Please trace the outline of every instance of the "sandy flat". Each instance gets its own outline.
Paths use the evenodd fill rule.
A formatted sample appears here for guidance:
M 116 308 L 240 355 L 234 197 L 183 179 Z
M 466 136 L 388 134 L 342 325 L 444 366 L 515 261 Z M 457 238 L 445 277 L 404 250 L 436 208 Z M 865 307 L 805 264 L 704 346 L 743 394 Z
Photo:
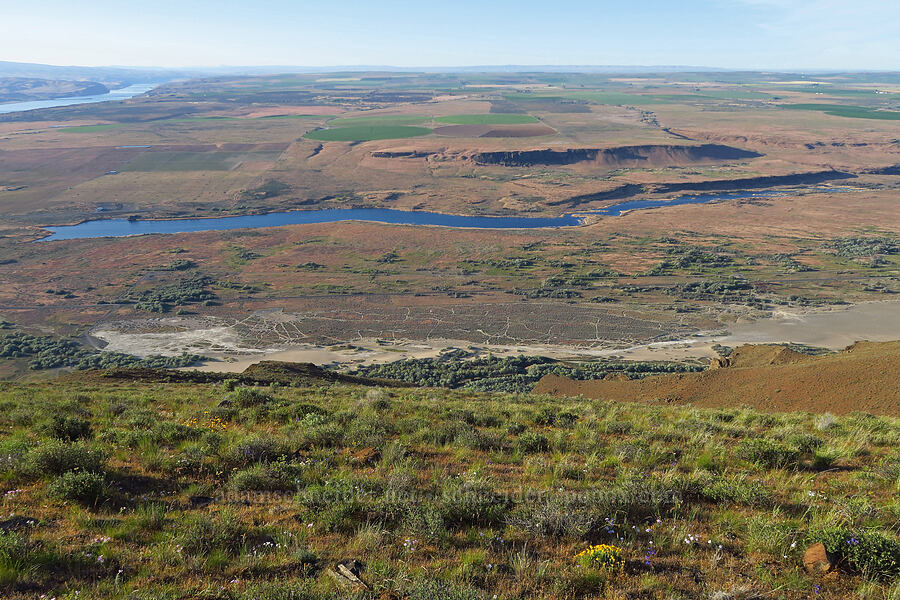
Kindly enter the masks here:
M 791 342 L 839 350 L 859 340 L 878 341 L 900 340 L 900 300 L 857 304 L 853 306 L 811 311 L 781 311 L 766 319 L 736 323 L 718 331 L 699 332 L 687 338 L 626 347 L 584 347 L 544 344 L 505 345 L 499 344 L 474 344 L 468 341 L 436 338 L 421 340 L 363 338 L 344 344 L 321 346 L 310 344 L 289 344 L 266 348 L 253 348 L 241 339 L 232 327 L 208 320 L 190 327 L 185 323 L 178 327 L 177 319 L 159 320 L 167 327 L 150 332 L 143 332 L 110 326 L 97 328 L 91 335 L 107 343 L 105 349 L 145 356 L 154 354 L 175 355 L 185 352 L 202 354 L 214 359 L 193 368 L 206 371 L 239 372 L 262 360 L 304 362 L 346 368 L 362 365 L 381 364 L 408 358 L 431 358 L 453 348 L 465 349 L 479 356 L 541 355 L 562 360 L 587 360 L 618 357 L 631 360 L 678 360 L 707 359 L 717 356 L 713 345 L 737 346 L 743 344 L 776 343 Z

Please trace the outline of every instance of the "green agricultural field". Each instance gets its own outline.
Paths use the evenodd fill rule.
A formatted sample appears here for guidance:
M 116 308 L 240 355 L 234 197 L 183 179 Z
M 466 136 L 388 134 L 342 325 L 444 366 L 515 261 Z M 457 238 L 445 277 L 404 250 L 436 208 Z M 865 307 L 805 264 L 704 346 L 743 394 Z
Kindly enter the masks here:
M 533 100 L 537 101 L 558 100 L 580 100 L 599 104 L 620 105 L 633 105 L 666 104 L 671 103 L 671 100 L 660 95 L 640 94 L 631 94 L 616 92 L 610 92 L 586 90 L 561 90 L 547 95 L 532 93 L 520 93 L 504 94 L 505 99 L 517 102 Z
M 430 128 L 399 125 L 369 125 L 365 126 L 340 127 L 331 129 L 315 130 L 306 134 L 305 138 L 323 141 L 365 141 L 416 137 L 428 135 L 432 132 Z
M 857 118 L 883 120 L 900 120 L 900 111 L 895 111 L 879 110 L 865 107 L 828 104 L 796 104 L 792 105 L 782 105 L 783 108 L 791 110 L 800 110 L 821 111 L 828 115 L 852 118 Z
M 372 116 L 340 118 L 334 119 L 328 122 L 329 126 L 334 128 L 343 127 L 362 127 L 385 126 L 417 125 L 431 119 L 431 116 L 419 115 L 374 115 Z
M 457 115 L 435 118 L 434 120 L 439 123 L 464 125 L 477 124 L 504 125 L 509 124 L 526 124 L 539 122 L 539 119 L 529 115 L 509 114 L 470 114 L 466 115 Z
M 120 170 L 124 171 L 143 172 L 168 171 L 226 171 L 232 169 L 242 162 L 249 161 L 275 161 L 280 154 L 276 152 L 194 152 L 174 151 L 172 152 L 144 152 L 136 157 Z

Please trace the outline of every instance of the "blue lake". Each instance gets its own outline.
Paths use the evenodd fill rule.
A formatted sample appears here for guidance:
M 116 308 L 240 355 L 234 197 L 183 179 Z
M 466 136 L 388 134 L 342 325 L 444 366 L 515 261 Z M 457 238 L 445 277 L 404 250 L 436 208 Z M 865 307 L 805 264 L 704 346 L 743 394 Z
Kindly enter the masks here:
M 779 195 L 785 192 L 745 192 L 736 193 L 682 196 L 669 200 L 638 200 L 625 202 L 601 209 L 583 211 L 558 217 L 541 218 L 537 217 L 477 216 L 453 215 L 432 212 L 385 209 L 332 209 L 280 212 L 254 215 L 188 219 L 154 220 L 100 219 L 69 226 L 45 226 L 53 234 L 39 241 L 49 241 L 107 237 L 120 237 L 147 234 L 160 234 L 272 227 L 302 224 L 314 224 L 347 221 L 364 221 L 394 224 L 441 226 L 459 228 L 500 229 L 528 229 L 579 226 L 591 215 L 618 216 L 628 211 L 660 207 Z
M 0 104 L 0 114 L 40 109 L 110 101 L 123 100 L 148 92 L 160 84 L 137 84 L 123 88 L 112 90 L 106 94 L 78 97 L 72 97 L 33 101 L 17 102 Z
M 581 219 L 570 215 L 554 218 L 465 216 L 419 211 L 406 211 L 387 209 L 325 209 L 323 210 L 296 211 L 215 218 L 131 221 L 123 219 L 87 221 L 74 226 L 45 227 L 54 233 L 41 241 L 107 237 L 117 237 L 146 234 L 173 233 L 272 227 L 289 225 L 325 223 L 347 221 L 367 221 L 383 223 L 417 225 L 432 225 L 461 228 L 506 229 L 528 229 L 580 225 Z
M 579 214 L 589 215 L 620 216 L 627 211 L 680 205 L 709 203 L 713 201 L 742 199 L 783 195 L 784 192 L 770 192 L 739 192 L 715 194 L 691 195 L 680 196 L 670 200 L 636 200 L 613 205 L 602 209 L 589 210 Z

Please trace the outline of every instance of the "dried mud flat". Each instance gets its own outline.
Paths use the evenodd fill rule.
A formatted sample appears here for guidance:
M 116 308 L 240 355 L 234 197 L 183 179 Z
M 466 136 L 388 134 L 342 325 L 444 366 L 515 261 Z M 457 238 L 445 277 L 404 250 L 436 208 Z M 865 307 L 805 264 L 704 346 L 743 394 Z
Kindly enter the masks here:
M 801 311 L 781 311 L 773 313 L 772 318 L 752 320 L 743 319 L 727 326 L 727 331 L 700 334 L 681 340 L 657 342 L 602 352 L 606 356 L 614 355 L 633 360 L 681 360 L 689 358 L 713 358 L 718 355 L 712 347 L 717 344 L 732 347 L 747 344 L 793 343 L 839 350 L 861 340 L 886 342 L 900 339 L 900 300 L 862 303 L 847 307 Z
M 151 354 L 175 355 L 182 352 L 215 353 L 241 353 L 283 350 L 299 344 L 330 345 L 369 338 L 411 340 L 452 339 L 474 344 L 588 346 L 625 340 L 635 343 L 686 336 L 691 329 L 676 323 L 668 323 L 588 306 L 574 306 L 549 303 L 492 303 L 437 306 L 402 306 L 348 299 L 328 301 L 324 299 L 317 303 L 321 308 L 292 312 L 276 309 L 256 310 L 244 319 L 226 319 L 214 317 L 140 319 L 105 323 L 93 328 L 91 335 L 107 344 L 106 349 L 144 356 Z
M 703 360 L 718 357 L 713 346 L 789 342 L 819 346 L 839 350 L 858 340 L 887 341 L 900 339 L 900 302 L 871 302 L 840 309 L 775 314 L 770 318 L 731 324 L 728 330 L 703 333 L 689 327 L 612 314 L 604 310 L 554 305 L 515 305 L 392 307 L 378 306 L 377 312 L 347 307 L 290 313 L 280 309 L 257 310 L 244 320 L 212 317 L 138 319 L 101 324 L 90 333 L 108 350 L 139 355 L 197 353 L 214 359 L 200 365 L 199 370 L 237 372 L 264 359 L 343 367 L 390 362 L 407 358 L 429 358 L 454 348 L 465 348 L 479 355 L 539 355 L 564 360 L 591 360 L 614 357 L 632 360 Z M 564 335 L 581 334 L 575 339 L 561 340 Z

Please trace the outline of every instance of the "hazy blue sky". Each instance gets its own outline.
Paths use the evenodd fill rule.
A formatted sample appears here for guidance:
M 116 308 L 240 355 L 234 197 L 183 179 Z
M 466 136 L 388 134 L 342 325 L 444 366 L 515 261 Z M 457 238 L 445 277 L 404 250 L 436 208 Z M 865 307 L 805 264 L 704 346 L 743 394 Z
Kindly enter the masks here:
M 57 64 L 175 66 L 252 65 L 356 65 L 439 66 L 501 64 L 688 65 L 740 68 L 825 68 L 900 69 L 900 0 L 570 0 L 566 1 L 494 0 L 409 1 L 385 0 L 0 0 L 0 60 Z

